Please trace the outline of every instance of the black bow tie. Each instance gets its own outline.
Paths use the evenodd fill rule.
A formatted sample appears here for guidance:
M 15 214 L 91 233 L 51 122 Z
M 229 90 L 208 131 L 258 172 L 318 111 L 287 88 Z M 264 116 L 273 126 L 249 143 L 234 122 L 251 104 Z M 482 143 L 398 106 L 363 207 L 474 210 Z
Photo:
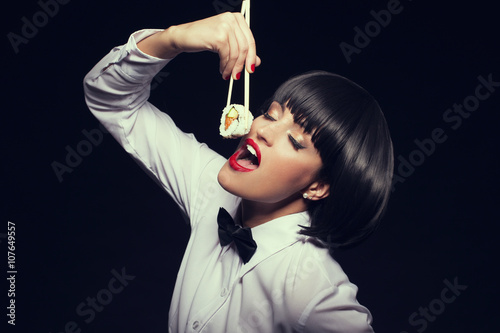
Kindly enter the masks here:
M 234 241 L 241 258 L 245 264 L 248 262 L 256 251 L 257 245 L 252 237 L 251 229 L 247 227 L 243 228 L 235 224 L 234 221 L 230 215 L 222 206 L 219 211 L 217 219 L 219 227 L 218 232 L 221 245 L 224 246 L 229 244 Z

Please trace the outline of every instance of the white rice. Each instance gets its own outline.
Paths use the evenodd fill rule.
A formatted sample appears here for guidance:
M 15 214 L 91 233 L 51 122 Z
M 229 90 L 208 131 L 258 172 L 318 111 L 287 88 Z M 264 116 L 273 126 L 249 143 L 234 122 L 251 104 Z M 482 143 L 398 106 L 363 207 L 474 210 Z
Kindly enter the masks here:
M 220 122 L 220 126 L 219 130 L 221 135 L 225 138 L 237 138 L 243 136 L 249 132 L 254 118 L 251 112 L 244 112 L 244 105 L 235 104 L 231 104 L 226 107 L 223 110 Z M 225 124 L 226 116 L 233 107 L 235 108 L 238 113 L 238 118 L 233 121 L 226 131 Z

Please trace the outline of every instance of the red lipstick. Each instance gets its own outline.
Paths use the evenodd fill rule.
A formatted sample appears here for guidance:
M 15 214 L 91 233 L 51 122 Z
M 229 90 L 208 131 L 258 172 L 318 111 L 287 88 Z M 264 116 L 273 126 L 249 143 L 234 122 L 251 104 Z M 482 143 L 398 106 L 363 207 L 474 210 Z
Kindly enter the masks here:
M 243 143 L 237 151 L 231 156 L 229 160 L 229 164 L 235 171 L 244 172 L 249 172 L 253 171 L 259 167 L 261 159 L 261 153 L 258 145 L 252 139 L 248 138 Z M 247 147 L 249 146 L 254 149 L 254 153 L 249 150 L 251 149 Z M 252 163 L 256 159 L 257 164 Z

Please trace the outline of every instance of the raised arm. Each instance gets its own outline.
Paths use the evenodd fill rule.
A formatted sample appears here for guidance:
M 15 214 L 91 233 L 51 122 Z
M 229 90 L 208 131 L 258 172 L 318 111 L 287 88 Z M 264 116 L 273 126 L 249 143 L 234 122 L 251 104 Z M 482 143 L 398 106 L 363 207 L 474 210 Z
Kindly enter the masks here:
M 245 61 L 250 70 L 259 65 L 261 60 L 255 55 L 255 45 L 252 34 L 240 14 L 225 13 L 203 20 L 171 27 L 165 30 L 143 30 L 132 34 L 127 44 L 115 48 L 98 63 L 86 76 L 84 81 L 85 99 L 90 110 L 124 148 L 172 197 L 186 214 L 192 216 L 206 200 L 197 200 L 202 190 L 200 186 L 219 186 L 215 175 L 226 160 L 195 140 L 194 135 L 184 133 L 177 128 L 171 118 L 149 103 L 150 84 L 155 75 L 174 57 L 183 52 L 213 51 L 220 55 L 221 74 L 226 77 L 232 73 L 235 77 L 243 68 Z

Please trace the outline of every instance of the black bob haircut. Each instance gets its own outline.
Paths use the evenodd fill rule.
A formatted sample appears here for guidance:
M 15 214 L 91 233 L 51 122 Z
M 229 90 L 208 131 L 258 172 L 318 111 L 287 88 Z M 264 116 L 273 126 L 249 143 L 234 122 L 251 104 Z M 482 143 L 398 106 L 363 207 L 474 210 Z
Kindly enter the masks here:
M 301 233 L 315 238 L 331 249 L 352 247 L 368 237 L 377 227 L 386 209 L 391 190 L 394 160 L 392 142 L 385 118 L 376 100 L 366 91 L 358 85 L 342 76 L 322 71 L 315 71 L 293 77 L 281 85 L 264 107 L 265 111 L 273 100 L 289 108 L 294 117 L 295 122 L 301 125 L 307 133 L 312 134 L 312 140 L 321 157 L 323 165 L 317 179 L 330 184 L 330 194 L 326 198 L 316 201 L 308 201 L 308 210 L 311 217 L 311 225 L 302 229 Z

